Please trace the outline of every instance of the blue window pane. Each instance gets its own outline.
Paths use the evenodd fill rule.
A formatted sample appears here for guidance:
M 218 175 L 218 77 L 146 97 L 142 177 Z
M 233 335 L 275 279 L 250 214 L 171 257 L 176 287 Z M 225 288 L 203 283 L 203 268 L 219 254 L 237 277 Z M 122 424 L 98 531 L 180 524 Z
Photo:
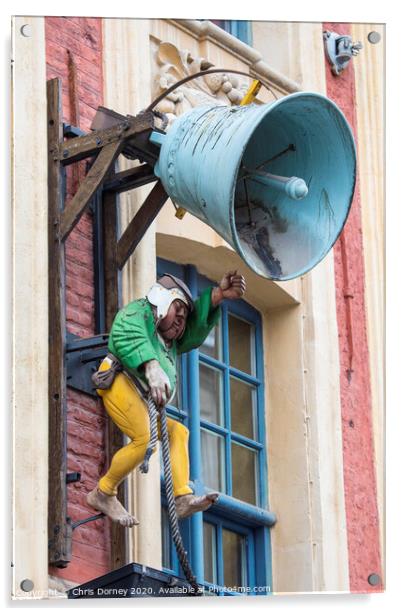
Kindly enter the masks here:
M 244 320 L 229 314 L 228 317 L 229 344 L 229 361 L 231 366 L 248 374 L 255 375 L 255 359 L 254 326 Z
M 162 507 L 161 514 L 162 536 L 162 566 L 165 568 L 172 569 L 170 546 L 171 542 L 169 521 L 168 514 L 166 507 Z
M 217 561 L 216 538 L 216 527 L 210 523 L 204 522 L 203 525 L 203 534 L 204 556 L 204 581 L 214 584 L 217 584 Z
M 232 589 L 236 592 L 241 592 L 240 587 L 247 587 L 247 568 L 246 545 L 244 536 L 227 529 L 223 527 L 222 538 L 224 569 L 224 586 Z
M 223 412 L 222 379 L 222 372 L 200 363 L 199 369 L 200 403 L 200 414 L 202 419 L 206 420 L 218 425 L 223 425 Z
M 221 359 L 222 354 L 221 345 L 221 327 L 219 323 L 218 325 L 213 328 L 203 343 L 199 348 L 200 352 L 212 357 L 216 359 Z
M 230 377 L 230 396 L 231 418 L 231 430 L 247 437 L 256 441 L 257 434 L 256 427 L 256 392 L 254 387 L 236 378 Z
M 257 460 L 257 453 L 250 448 L 232 442 L 232 491 L 234 497 L 246 502 L 257 505 L 257 484 L 256 480 Z
M 205 429 L 201 429 L 202 470 L 203 476 L 203 483 L 210 488 L 222 492 L 226 492 L 225 479 L 225 451 L 223 438 Z

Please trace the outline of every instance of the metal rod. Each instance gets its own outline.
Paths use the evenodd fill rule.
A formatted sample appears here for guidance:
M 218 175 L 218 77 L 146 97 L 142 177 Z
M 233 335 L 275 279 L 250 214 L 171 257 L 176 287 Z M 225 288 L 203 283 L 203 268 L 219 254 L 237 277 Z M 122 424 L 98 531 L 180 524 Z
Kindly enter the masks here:
M 285 154 L 289 151 L 296 151 L 296 148 L 294 144 L 289 144 L 287 148 L 275 155 L 271 158 L 259 164 L 255 169 L 259 169 L 264 166 L 271 162 L 272 162 Z
M 289 177 L 280 176 L 260 171 L 256 169 L 252 170 L 245 168 L 246 175 L 241 177 L 242 180 L 250 179 L 255 181 L 255 175 L 259 179 L 260 183 L 266 184 L 269 187 L 281 191 L 294 200 L 299 200 L 305 198 L 308 193 L 308 188 L 304 180 L 295 176 Z
M 82 520 L 80 520 L 72 524 L 72 528 L 73 530 L 81 525 L 85 524 L 89 522 L 94 521 L 103 517 L 105 517 L 105 515 L 104 513 L 100 513 L 89 517 Z
M 212 69 L 210 70 L 201 71 L 192 75 L 186 77 L 174 84 L 159 96 L 147 107 L 146 111 L 150 111 L 169 94 L 182 85 L 187 82 L 191 80 L 208 74 L 221 73 L 226 73 L 237 74 L 245 76 L 253 80 L 253 76 L 245 72 L 231 69 Z M 275 99 L 277 100 L 278 98 L 271 88 L 259 78 L 258 79 L 262 85 L 271 92 Z

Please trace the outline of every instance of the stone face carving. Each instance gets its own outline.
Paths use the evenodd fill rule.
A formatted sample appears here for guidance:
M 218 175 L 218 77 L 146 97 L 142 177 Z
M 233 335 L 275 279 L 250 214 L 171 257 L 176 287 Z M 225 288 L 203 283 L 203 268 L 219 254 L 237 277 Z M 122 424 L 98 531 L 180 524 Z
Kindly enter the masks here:
M 166 114 L 170 124 L 178 116 L 196 106 L 211 104 L 220 105 L 238 105 L 241 101 L 248 88 L 248 84 L 244 81 L 241 85 L 238 76 L 221 73 L 207 75 L 193 80 L 185 84 L 166 96 L 155 109 Z M 154 84 L 154 98 L 185 77 L 213 67 L 212 63 L 201 57 L 194 58 L 188 50 L 179 50 L 173 43 L 161 42 L 157 47 L 155 54 L 157 69 Z

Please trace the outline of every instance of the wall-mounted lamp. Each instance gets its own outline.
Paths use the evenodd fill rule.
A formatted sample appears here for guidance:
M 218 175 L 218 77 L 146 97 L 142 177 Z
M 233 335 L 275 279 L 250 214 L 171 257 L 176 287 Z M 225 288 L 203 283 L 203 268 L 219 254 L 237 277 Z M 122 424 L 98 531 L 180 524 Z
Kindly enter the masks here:
M 362 43 L 359 41 L 353 44 L 351 37 L 348 35 L 340 35 L 334 32 L 324 31 L 323 35 L 324 39 L 326 55 L 331 66 L 331 70 L 334 75 L 339 75 L 347 66 L 352 57 L 357 55 L 363 47 Z

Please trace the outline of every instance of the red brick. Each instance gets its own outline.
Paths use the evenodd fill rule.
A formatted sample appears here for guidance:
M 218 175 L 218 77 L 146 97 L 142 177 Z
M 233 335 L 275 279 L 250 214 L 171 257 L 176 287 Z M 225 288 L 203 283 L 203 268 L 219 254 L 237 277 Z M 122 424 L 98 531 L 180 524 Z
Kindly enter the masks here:
M 51 65 L 47 64 L 46 66 L 47 74 L 47 79 L 59 78 L 62 79 L 63 86 L 68 77 L 68 73 L 66 65 L 63 63 L 54 60 Z
M 346 519 L 348 546 L 350 591 L 355 592 L 379 592 L 381 587 L 371 587 L 367 581 L 368 573 L 374 571 L 382 575 L 381 568 L 373 443 L 371 399 L 364 284 L 365 279 L 361 225 L 361 200 L 358 180 L 350 213 L 340 239 L 334 246 L 337 316 L 338 321 L 340 362 L 340 391 L 342 418 L 343 461 Z M 343 111 L 355 135 L 357 130 L 354 72 L 353 66 L 335 78 L 326 63 L 327 94 Z M 324 30 L 350 33 L 350 24 L 324 24 Z M 348 379 L 351 353 L 353 356 L 353 375 Z M 351 418 L 355 427 L 348 425 Z M 353 298 L 344 298 L 351 294 Z M 351 317 L 347 317 L 349 308 Z
M 105 552 L 106 543 L 105 540 L 104 533 L 100 533 L 98 528 L 93 527 L 94 522 L 91 522 L 86 525 L 83 525 L 77 528 L 76 532 L 76 536 L 74 538 L 77 544 L 81 544 L 90 545 L 92 548 L 102 550 L 102 552 Z M 82 552 L 80 549 L 80 555 Z M 77 545 L 77 549 L 79 546 Z
M 69 305 L 67 305 L 66 312 L 66 318 L 71 321 L 84 326 L 85 327 L 91 327 L 93 320 L 93 316 L 84 311 L 80 307 L 76 308 Z
M 69 498 L 69 502 L 73 502 L 84 507 L 86 506 L 86 495 L 97 484 L 99 480 L 105 473 L 107 469 L 106 468 L 105 455 L 103 454 L 102 458 L 97 463 L 84 458 L 78 471 L 81 475 L 81 479 L 79 484 L 79 488 L 74 489 L 74 499 Z
M 71 33 L 67 34 L 58 28 L 48 28 L 48 40 L 57 45 L 69 49 L 72 53 L 87 57 L 85 55 L 87 50 L 91 53 L 93 58 L 96 59 L 99 51 L 88 43 L 88 38 L 85 39 L 85 35 L 80 34 L 80 38 L 77 36 L 71 36 Z
M 82 423 L 91 428 L 94 426 L 101 426 L 104 424 L 105 420 L 101 413 L 97 408 L 93 409 L 89 409 L 84 403 L 79 400 L 77 402 L 70 400 L 68 403 L 68 407 L 71 413 L 71 421 Z
M 98 19 L 84 18 L 77 18 L 67 17 L 66 20 L 66 26 L 71 36 L 78 39 L 84 43 L 84 44 L 100 51 L 102 44 L 102 34 Z
M 79 557 L 86 560 L 90 562 L 92 561 L 96 562 L 97 559 L 103 559 L 107 554 L 107 549 L 100 547 L 96 547 L 84 542 L 75 540 L 73 543 L 73 556 L 79 549 Z
M 102 54 L 102 21 L 95 18 L 76 18 L 50 17 L 45 19 L 47 78 L 60 77 L 62 81 L 63 120 L 71 123 L 71 95 L 68 68 L 68 49 L 72 52 L 77 68 L 77 88 L 80 117 L 78 123 L 83 130 L 88 131 L 96 109 L 103 101 Z M 68 486 L 68 513 L 76 521 L 94 513 L 87 506 L 85 500 L 87 492 L 95 485 L 105 464 L 105 454 L 104 447 L 106 418 L 100 402 L 88 396 L 67 388 L 68 430 L 68 470 L 82 473 L 82 482 Z M 66 243 L 66 275 L 67 329 L 75 335 L 86 337 L 94 333 L 94 308 L 93 241 L 92 215 L 85 212 Z M 77 529 L 73 536 L 73 560 L 66 570 L 51 570 L 55 575 L 79 582 L 91 579 L 109 570 L 110 528 L 108 521 L 102 520 Z M 67 204 L 76 188 L 76 176 L 84 177 L 86 164 L 74 165 L 78 171 L 70 167 L 67 173 Z
M 84 328 L 78 324 L 77 324 L 73 322 L 68 322 L 66 323 L 67 331 L 73 335 L 80 337 L 85 337 L 91 335 L 91 333 L 87 331 L 89 330 L 85 328 Z
M 97 463 L 91 460 L 87 460 L 82 463 L 80 473 L 81 471 L 82 483 L 84 487 L 88 486 L 89 490 L 96 484 L 101 476 L 102 476 L 105 462 L 103 454 L 102 460 Z
M 88 426 L 70 420 L 67 427 L 68 435 L 76 438 L 78 443 L 81 439 L 83 443 L 90 441 L 93 445 L 97 445 L 102 446 L 104 442 L 104 435 L 102 430 L 98 430 L 93 427 L 89 429 Z
M 66 270 L 67 274 L 71 273 L 72 275 L 80 277 L 84 281 L 88 283 L 92 286 L 93 284 L 93 271 L 87 267 L 71 262 L 72 260 L 66 259 Z
M 106 460 L 103 446 L 95 449 L 89 452 L 88 448 L 85 448 L 80 441 L 76 447 L 74 446 L 75 440 L 69 436 L 69 445 L 67 458 L 68 468 L 74 469 L 70 472 L 79 472 L 81 475 L 81 479 L 79 484 L 81 489 L 87 492 L 94 486 L 96 482 L 104 473 L 106 469 Z M 85 500 L 83 499 L 77 501 L 75 498 L 74 502 L 79 502 L 85 507 Z M 78 463 L 73 467 L 73 460 L 75 457 Z M 87 462 L 91 463 L 90 467 L 86 467 Z M 75 489 L 75 494 L 79 493 L 79 489 Z M 94 456 L 96 455 L 100 456 L 97 458 Z
M 66 300 L 69 305 L 78 307 L 80 303 L 80 300 L 78 296 L 74 293 L 68 289 L 66 289 Z
M 67 275 L 66 286 L 68 288 L 75 292 L 82 297 L 90 299 L 94 299 L 94 289 L 92 284 L 83 281 L 76 276 L 73 270 L 68 277 Z
M 66 48 L 63 46 L 58 45 L 47 39 L 46 46 L 46 52 L 48 57 L 51 56 L 51 66 L 55 61 L 60 65 L 64 65 L 68 71 L 68 56 Z
M 91 236 L 93 235 L 92 222 L 92 216 L 90 213 L 86 212 L 81 218 L 77 226 L 77 230 L 79 229 L 86 233 L 90 234 Z
M 80 113 L 80 123 L 81 127 L 85 132 L 89 132 L 94 116 L 95 116 L 97 107 L 90 107 L 84 103 L 80 103 L 79 107 Z
M 80 558 L 80 551 L 76 551 L 74 554 L 74 562 L 69 566 L 68 570 L 64 570 L 62 574 L 61 572 L 59 576 L 72 581 L 75 581 L 79 584 L 83 584 L 90 581 L 95 578 L 104 575 L 110 571 L 109 558 L 107 554 L 105 553 L 99 556 L 96 560 L 92 559 Z
M 86 95 L 95 95 L 99 104 L 100 95 L 97 86 L 97 80 L 92 76 L 87 75 L 84 79 L 80 79 L 78 86 L 78 92 L 81 99 L 85 101 Z
M 90 221 L 82 219 L 76 227 L 70 237 L 75 241 L 80 242 L 84 240 L 86 245 L 89 241 L 92 245 L 93 236 L 92 223 L 92 218 Z
M 93 301 L 83 300 L 82 301 L 82 309 L 86 311 L 88 313 L 92 314 L 95 308 L 94 303 Z
M 92 272 L 93 268 L 93 257 L 92 253 L 88 251 L 86 247 L 78 248 L 70 244 L 66 245 L 65 254 L 67 259 L 73 262 L 86 267 L 86 268 Z
M 99 93 L 92 90 L 89 84 L 87 85 L 85 79 L 81 79 L 79 90 L 80 96 L 80 109 L 85 105 L 94 109 L 97 109 L 100 104 L 100 100 Z
M 101 452 L 101 448 L 99 446 L 95 445 L 90 442 L 84 442 L 80 440 L 74 439 L 69 439 L 68 446 L 68 450 L 73 454 L 77 454 L 83 457 L 87 457 L 91 459 L 97 459 Z
M 85 500 L 83 504 L 77 503 L 73 503 L 72 504 L 70 500 L 68 508 L 68 513 L 74 520 L 78 520 L 83 519 L 90 516 L 93 511 L 92 508 L 87 505 Z M 98 530 L 102 530 L 102 524 L 98 522 L 94 522 L 95 526 Z M 71 487 L 71 483 L 68 487 L 69 491 Z M 85 496 L 87 493 L 85 490 Z
M 68 402 L 73 404 L 75 402 L 82 407 L 90 411 L 96 412 L 98 408 L 98 404 L 96 400 L 92 397 L 83 393 L 77 391 L 67 387 L 67 398 Z
M 87 426 L 91 428 L 96 427 L 100 429 L 104 427 L 105 419 L 97 413 L 99 411 L 90 411 L 85 408 L 81 405 L 81 406 L 74 405 L 72 402 L 69 406 L 70 416 L 72 420 L 76 422 Z
M 80 266 L 84 267 L 93 275 L 94 266 L 93 261 L 93 255 L 86 250 L 86 248 L 81 249 L 71 246 L 66 247 L 66 258 Z
M 84 251 L 88 254 L 92 256 L 93 246 L 92 242 L 92 238 L 88 237 L 87 235 L 83 234 L 81 229 L 76 229 L 75 233 L 70 235 L 66 243 L 66 249 L 75 248 L 75 249 Z
M 94 335 L 94 328 L 92 327 L 82 325 L 73 320 L 67 320 L 67 328 L 72 334 L 81 338 L 85 338 L 90 337 Z

